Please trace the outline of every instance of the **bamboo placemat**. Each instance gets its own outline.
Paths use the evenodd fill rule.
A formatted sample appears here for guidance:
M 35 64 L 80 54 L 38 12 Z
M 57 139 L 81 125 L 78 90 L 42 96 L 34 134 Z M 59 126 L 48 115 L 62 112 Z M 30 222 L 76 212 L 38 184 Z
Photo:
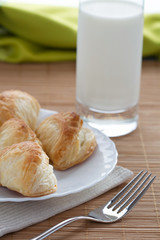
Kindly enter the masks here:
M 155 239 L 160 240 L 160 62 L 147 61 L 143 62 L 141 92 L 139 112 L 139 126 L 134 132 L 126 136 L 113 139 L 117 147 L 119 154 L 118 164 L 131 170 L 136 174 L 141 169 L 146 169 L 154 173 L 157 177 L 151 188 L 147 192 L 132 212 L 119 222 L 112 224 L 99 224 L 92 222 L 88 222 L 82 221 L 73 223 L 58 231 L 46 239 L 85 240 L 94 240 L 105 239 L 120 240 L 145 239 L 150 240 Z M 0 63 L 0 91 L 8 89 L 18 89 L 26 91 L 35 96 L 39 101 L 42 107 L 55 110 L 60 112 L 65 111 L 74 111 L 75 93 L 75 62 L 68 63 L 38 64 L 11 64 Z M 2 240 L 19 239 L 29 239 L 37 235 L 43 231 L 65 219 L 73 216 L 86 214 L 91 210 L 103 204 L 124 186 L 120 186 L 115 189 L 73 209 L 67 211 L 38 224 L 32 226 L 18 232 L 7 235 L 1 238 Z

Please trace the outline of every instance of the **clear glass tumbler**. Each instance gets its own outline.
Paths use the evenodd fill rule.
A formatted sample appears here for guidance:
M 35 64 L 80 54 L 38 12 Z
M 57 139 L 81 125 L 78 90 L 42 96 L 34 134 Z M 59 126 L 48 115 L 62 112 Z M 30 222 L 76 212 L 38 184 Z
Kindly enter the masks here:
M 129 133 L 136 129 L 138 120 L 138 106 L 140 86 L 143 37 L 143 10 L 144 4 L 143 0 L 80 0 L 78 26 L 77 49 L 76 84 L 76 108 L 78 113 L 90 125 L 100 130 L 110 137 L 121 136 Z

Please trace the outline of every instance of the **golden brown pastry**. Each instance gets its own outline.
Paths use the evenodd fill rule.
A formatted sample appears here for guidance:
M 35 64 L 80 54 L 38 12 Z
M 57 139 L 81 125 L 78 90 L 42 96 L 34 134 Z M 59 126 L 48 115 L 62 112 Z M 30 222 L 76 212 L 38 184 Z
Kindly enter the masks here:
M 10 146 L 13 144 L 14 144 L 26 141 L 34 141 L 40 144 L 41 145 L 40 141 L 39 140 L 36 136 L 36 135 L 30 127 L 22 120 L 13 118 L 14 119 L 10 119 L 3 123 L 3 124 L 0 128 L 0 150 L 8 146 Z
M 73 112 L 68 112 L 66 113 L 61 113 L 55 114 L 45 119 L 39 126 L 36 131 L 37 135 L 41 142 L 44 150 L 53 162 L 54 168 L 58 170 L 64 170 L 84 161 L 86 159 L 92 154 L 96 146 L 96 141 L 95 137 L 93 133 L 90 129 L 82 128 L 83 122 L 77 114 Z
M 11 118 L 16 118 L 23 119 L 27 125 L 28 124 L 32 129 L 33 130 L 35 130 L 37 119 L 39 113 L 40 107 L 38 102 L 35 98 L 28 94 L 28 93 L 16 90 L 11 90 L 9 91 L 5 91 L 1 93 L 0 94 L 0 126 L 7 120 L 8 120 Z
M 36 197 L 46 195 L 55 192 L 57 188 L 57 183 L 56 178 L 53 171 L 53 166 L 49 164 L 49 159 L 48 157 L 39 145 L 35 142 L 27 141 L 29 142 L 24 142 L 20 143 L 7 147 L 0 151 L 0 184 L 12 190 L 19 192 L 25 196 Z

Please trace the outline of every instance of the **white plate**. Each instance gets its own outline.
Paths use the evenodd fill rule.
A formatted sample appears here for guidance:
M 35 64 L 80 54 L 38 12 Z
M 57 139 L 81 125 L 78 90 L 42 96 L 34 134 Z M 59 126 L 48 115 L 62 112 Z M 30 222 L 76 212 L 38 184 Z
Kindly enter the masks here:
M 97 147 L 95 151 L 91 157 L 82 163 L 64 171 L 56 171 L 55 169 L 55 174 L 57 178 L 58 184 L 58 189 L 55 193 L 48 195 L 40 197 L 25 197 L 20 194 L 10 190 L 4 187 L 0 187 L 0 202 L 4 202 L 8 201 L 13 202 L 18 202 L 31 201 L 44 200 L 49 199 L 55 197 L 60 197 L 79 192 L 92 186 L 101 181 L 112 171 L 115 166 L 117 162 L 117 155 L 118 157 L 117 151 L 115 145 L 109 138 L 99 131 L 95 129 L 90 127 L 87 124 L 87 127 L 92 129 L 96 137 Z M 41 108 L 40 114 L 38 120 L 38 124 L 47 117 L 55 113 L 54 111 L 46 110 Z

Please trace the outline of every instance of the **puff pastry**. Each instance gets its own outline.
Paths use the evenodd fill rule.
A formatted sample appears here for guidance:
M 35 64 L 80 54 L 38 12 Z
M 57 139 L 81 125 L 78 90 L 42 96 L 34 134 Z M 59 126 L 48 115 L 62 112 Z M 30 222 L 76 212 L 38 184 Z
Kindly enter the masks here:
M 11 118 L 16 118 L 23 119 L 25 122 L 27 124 L 33 129 L 31 130 L 35 130 L 37 119 L 39 113 L 40 107 L 38 102 L 35 98 L 28 94 L 28 93 L 16 90 L 8 90 L 10 91 L 5 91 L 1 93 L 0 94 L 0 126 L 7 120 L 8 120 Z
M 55 192 L 57 188 L 57 183 L 56 178 L 53 171 L 53 166 L 49 164 L 49 159 L 48 157 L 39 145 L 35 142 L 27 141 L 29 142 L 24 142 L 20 143 L 7 147 L 0 151 L 0 184 L 10 189 L 18 192 L 26 196 L 35 197 L 49 194 Z
M 43 148 L 52 161 L 55 169 L 60 170 L 64 170 L 84 161 L 86 159 L 92 154 L 96 146 L 96 140 L 94 135 L 92 131 L 88 129 L 82 127 L 83 122 L 77 114 L 73 112 L 68 112 L 66 113 L 61 113 L 55 114 L 45 119 L 38 127 L 36 131 L 38 137 L 42 143 Z
M 3 124 L 0 128 L 0 150 L 8 146 L 10 146 L 13 144 L 14 144 L 26 141 L 34 141 L 40 144 L 41 145 L 40 141 L 39 140 L 36 136 L 36 135 L 30 127 L 22 120 L 12 118 L 14 119 L 10 119 L 3 123 Z

